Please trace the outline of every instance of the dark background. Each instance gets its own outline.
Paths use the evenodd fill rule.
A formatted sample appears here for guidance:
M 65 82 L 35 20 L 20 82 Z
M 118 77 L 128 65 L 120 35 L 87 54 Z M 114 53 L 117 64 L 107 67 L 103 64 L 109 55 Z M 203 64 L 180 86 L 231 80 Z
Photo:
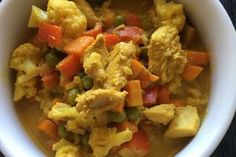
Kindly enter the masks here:
M 216 150 L 212 155 L 212 157 L 236 157 L 236 116 L 235 116 L 228 131 L 223 140 Z M 235 27 L 236 27 L 236 0 L 220 0 L 221 2 L 224 6 L 231 18 L 233 22 Z M 217 121 L 216 123 L 213 125 L 217 125 Z M 0 157 L 2 156 L 0 153 Z M 2 0 L 0 0 L 1 3 Z

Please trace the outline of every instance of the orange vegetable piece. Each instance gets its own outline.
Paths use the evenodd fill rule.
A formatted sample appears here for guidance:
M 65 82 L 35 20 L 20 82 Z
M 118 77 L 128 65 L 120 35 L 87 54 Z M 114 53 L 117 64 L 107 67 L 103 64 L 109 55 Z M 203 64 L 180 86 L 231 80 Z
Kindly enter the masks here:
M 150 107 L 154 105 L 156 105 L 158 96 L 158 88 L 156 87 L 152 87 L 154 88 L 150 88 L 146 90 L 145 91 L 145 95 L 144 93 L 143 98 L 144 106 L 146 107 Z
M 132 107 L 137 106 L 141 106 L 143 105 L 142 92 L 140 80 L 131 80 L 133 81 L 128 81 L 125 87 L 125 89 L 128 93 L 127 97 L 126 101 L 127 99 L 127 104 L 125 105 Z
M 95 38 L 96 38 L 97 35 L 103 32 L 102 26 L 100 25 L 96 25 L 94 29 L 89 30 L 83 33 L 83 35 L 87 36 L 91 36 Z
M 41 41 L 48 43 L 49 45 L 53 45 L 54 46 L 59 47 L 62 41 L 62 28 L 58 26 L 47 23 L 43 23 L 39 28 L 38 31 L 37 38 Z
M 107 34 L 104 36 L 106 45 L 108 48 L 111 48 L 122 40 L 120 38 L 118 35 L 114 34 Z
M 209 54 L 204 52 L 195 51 L 191 50 L 184 50 L 187 54 L 188 63 L 192 65 L 196 65 L 201 66 L 206 65 L 208 64 L 210 60 L 209 58 Z
M 199 66 L 191 65 L 187 65 L 184 70 L 182 74 L 182 78 L 187 81 L 191 81 L 197 78 L 199 75 L 203 70 L 203 68 Z
M 70 55 L 65 58 L 61 61 L 60 61 L 56 67 L 58 68 L 62 75 L 66 77 L 67 78 L 71 78 L 77 74 L 82 68 L 82 64 L 80 63 L 80 59 L 77 55 L 73 54 L 75 55 Z
M 158 104 L 163 104 L 170 103 L 170 94 L 169 90 L 165 87 L 162 87 L 159 91 L 157 101 Z
M 79 37 L 73 41 L 69 43 L 69 44 L 64 47 L 65 52 L 68 54 L 75 54 L 79 57 L 82 58 L 85 50 L 95 41 L 94 37 L 90 36 L 82 36 L 80 37 Z
M 130 129 L 128 130 L 132 131 L 132 133 L 134 133 L 138 131 L 138 129 L 137 125 L 133 123 L 126 120 L 122 122 L 117 124 L 116 127 L 119 132 L 123 131 L 127 129 Z
M 134 133 L 132 138 L 131 141 L 128 142 L 124 144 L 124 148 L 125 147 L 131 150 L 136 154 L 139 154 L 141 156 L 145 156 L 150 150 L 150 142 L 148 136 L 144 130 L 139 130 L 138 132 Z
M 52 72 L 54 73 L 48 74 L 43 76 L 41 80 L 42 80 L 44 88 L 45 88 L 49 90 L 55 88 L 59 83 L 59 77 L 57 73 L 56 72 Z
M 137 60 L 136 59 L 132 59 L 131 62 L 131 67 L 133 74 L 131 77 L 133 79 L 138 79 L 142 82 L 141 83 L 142 88 L 146 88 L 151 84 L 155 82 L 159 79 L 159 77 L 152 74 L 146 69 L 144 65 Z
M 53 138 L 58 138 L 58 133 L 57 131 L 58 127 L 55 123 L 50 120 L 45 118 L 46 119 L 44 119 L 38 124 L 37 128 L 41 131 L 45 133 L 47 135 Z

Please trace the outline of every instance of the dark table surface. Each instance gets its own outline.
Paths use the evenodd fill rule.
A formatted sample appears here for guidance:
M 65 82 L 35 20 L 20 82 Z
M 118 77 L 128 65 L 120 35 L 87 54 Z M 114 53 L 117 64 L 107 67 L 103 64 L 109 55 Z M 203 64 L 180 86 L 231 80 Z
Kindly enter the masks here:
M 236 116 L 235 116 L 227 133 L 222 141 L 218 147 L 212 155 L 212 157 L 236 157 Z M 220 0 L 221 2 L 224 6 L 228 13 L 231 18 L 234 25 L 236 28 L 236 0 Z M 2 156 L 0 153 L 0 157 Z M 0 0 L 1 3 L 2 0 Z

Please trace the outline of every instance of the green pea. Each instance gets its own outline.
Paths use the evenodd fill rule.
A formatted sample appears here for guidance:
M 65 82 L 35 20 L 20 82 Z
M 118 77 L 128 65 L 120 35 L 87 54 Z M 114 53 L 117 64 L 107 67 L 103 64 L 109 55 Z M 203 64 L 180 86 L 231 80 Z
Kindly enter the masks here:
M 58 136 L 62 138 L 66 138 L 68 134 L 68 133 L 64 125 L 60 125 L 58 128 Z
M 126 114 L 129 121 L 136 122 L 140 120 L 141 118 L 141 111 L 136 107 L 129 107 L 125 109 Z
M 118 27 L 117 26 L 127 23 L 126 22 L 125 17 L 121 15 L 117 15 L 119 16 L 116 16 L 113 22 L 114 26 Z
M 93 86 L 93 79 L 88 76 L 84 76 L 82 79 L 82 84 L 84 89 L 87 90 L 91 89 Z
M 78 76 L 80 77 L 81 80 L 85 75 L 86 77 L 86 73 L 84 71 L 80 71 L 82 72 L 79 72 Z
M 76 100 L 77 95 L 81 93 L 82 91 L 82 90 L 78 88 L 73 88 L 75 89 L 71 89 L 68 93 L 67 98 L 68 102 L 72 105 L 75 105 L 76 103 L 75 98 Z
M 85 146 L 89 145 L 89 134 L 86 134 L 82 136 L 82 144 Z
M 49 53 L 46 54 L 45 59 L 48 64 L 48 65 L 52 66 L 56 66 L 60 61 L 61 60 L 59 56 L 60 55 L 57 55 L 56 51 L 53 49 L 52 48 L 49 52 Z
M 111 111 L 109 113 L 109 117 L 111 121 L 112 122 L 119 123 L 125 120 L 126 119 L 126 115 L 125 112 L 119 113 Z

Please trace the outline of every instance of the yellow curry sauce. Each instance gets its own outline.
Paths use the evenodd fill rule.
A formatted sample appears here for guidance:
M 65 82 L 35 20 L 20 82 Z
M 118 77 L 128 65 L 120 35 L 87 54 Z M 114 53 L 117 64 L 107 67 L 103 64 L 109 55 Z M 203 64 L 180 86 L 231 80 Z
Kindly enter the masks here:
M 166 157 L 173 156 L 177 153 L 196 135 L 205 114 L 208 101 L 210 77 L 209 56 L 202 47 L 196 30 L 186 19 L 183 5 L 175 2 L 163 0 L 150 0 L 146 1 L 136 0 L 127 1 L 123 0 L 71 0 L 49 0 L 47 8 L 32 7 L 32 12 L 29 20 L 28 27 L 37 29 L 37 34 L 32 34 L 32 39 L 16 48 L 13 52 L 10 60 L 9 67 L 15 70 L 16 74 L 14 95 L 13 99 L 16 103 L 16 110 L 27 132 L 32 139 L 48 156 L 95 157 Z

